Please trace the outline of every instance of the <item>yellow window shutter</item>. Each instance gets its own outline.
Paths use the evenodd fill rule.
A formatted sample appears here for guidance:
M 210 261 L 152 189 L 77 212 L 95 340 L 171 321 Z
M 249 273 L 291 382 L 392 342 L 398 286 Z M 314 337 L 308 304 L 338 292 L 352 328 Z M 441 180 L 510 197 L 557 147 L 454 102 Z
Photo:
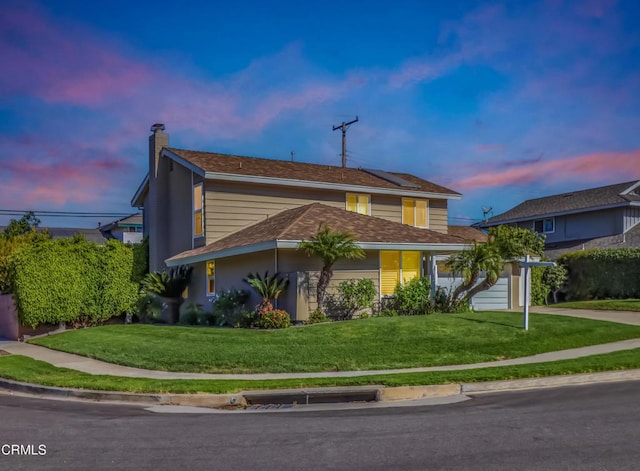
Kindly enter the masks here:
M 348 211 L 357 212 L 357 195 L 355 194 L 347 194 L 347 209 Z
M 404 284 L 415 278 L 420 276 L 420 251 L 402 251 L 402 283 Z
M 418 227 L 428 227 L 427 218 L 427 200 L 416 200 L 416 220 L 415 225 Z
M 397 251 L 380 251 L 381 263 L 381 295 L 392 295 L 394 292 L 396 287 L 400 280 L 400 253 Z
M 357 205 L 358 207 L 357 212 L 364 215 L 369 215 L 369 195 L 357 195 Z
M 403 223 L 411 226 L 415 225 L 415 219 L 414 215 L 415 201 L 412 199 L 403 199 Z

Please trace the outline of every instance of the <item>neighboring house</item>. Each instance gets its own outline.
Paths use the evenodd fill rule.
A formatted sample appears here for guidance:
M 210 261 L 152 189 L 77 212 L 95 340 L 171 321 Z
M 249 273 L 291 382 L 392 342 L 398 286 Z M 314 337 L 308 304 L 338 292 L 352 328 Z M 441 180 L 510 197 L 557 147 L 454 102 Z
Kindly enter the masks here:
M 143 237 L 143 217 L 141 213 L 136 213 L 104 225 L 99 225 L 98 229 L 106 239 L 116 239 L 126 243 L 138 243 L 142 241 Z
M 51 235 L 52 239 L 71 238 L 77 235 L 85 237 L 88 241 L 103 245 L 106 243 L 106 239 L 98 229 L 78 228 L 69 228 L 47 227 L 39 226 L 38 231 L 46 230 Z M 4 232 L 6 226 L 0 226 L 0 232 Z
M 554 259 L 567 252 L 592 248 L 611 248 L 640 247 L 640 180 L 622 183 L 528 200 L 505 212 L 477 225 L 484 229 L 503 224 L 508 224 L 528 229 L 546 235 L 545 246 L 545 253 L 549 258 Z
M 133 197 L 132 205 L 143 210 L 145 236 L 149 236 L 150 270 L 161 270 L 164 266 L 193 265 L 194 272 L 188 295 L 190 301 L 204 303 L 217 292 L 233 288 L 249 289 L 242 279 L 249 273 L 279 272 L 290 279 L 289 289 L 279 301 L 279 307 L 288 311 L 294 320 L 304 320 L 315 306 L 315 281 L 322 266 L 320 261 L 297 250 L 298 243 L 315 235 L 321 223 L 327 223 L 333 230 L 351 232 L 366 253 L 366 259 L 341 261 L 336 264 L 330 289 L 334 289 L 341 280 L 366 277 L 372 279 L 380 296 L 392 294 L 397 283 L 419 276 L 437 277 L 436 257 L 462 250 L 473 240 L 486 240 L 486 235 L 474 229 L 447 225 L 448 202 L 462 197 L 459 193 L 412 175 L 383 171 L 237 156 L 171 148 L 162 124 L 153 125 L 149 143 L 149 172 Z M 507 298 L 504 307 L 514 307 Z

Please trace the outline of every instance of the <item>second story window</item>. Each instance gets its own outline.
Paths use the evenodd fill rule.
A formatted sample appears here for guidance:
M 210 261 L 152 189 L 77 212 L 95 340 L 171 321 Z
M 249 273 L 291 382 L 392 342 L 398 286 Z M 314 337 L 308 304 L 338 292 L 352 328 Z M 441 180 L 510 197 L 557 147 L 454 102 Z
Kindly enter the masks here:
M 427 200 L 403 198 L 402 203 L 402 222 L 405 224 L 417 227 L 428 228 L 428 204 Z
M 203 203 L 203 183 L 199 183 L 193 186 L 193 237 L 202 237 L 204 234 L 204 226 Z
M 555 232 L 555 218 L 545 218 L 547 219 L 535 220 L 533 223 L 533 230 L 538 233 L 551 233 Z
M 370 206 L 370 195 L 366 194 L 348 193 L 346 195 L 346 209 L 349 211 L 356 212 L 365 215 L 371 215 Z

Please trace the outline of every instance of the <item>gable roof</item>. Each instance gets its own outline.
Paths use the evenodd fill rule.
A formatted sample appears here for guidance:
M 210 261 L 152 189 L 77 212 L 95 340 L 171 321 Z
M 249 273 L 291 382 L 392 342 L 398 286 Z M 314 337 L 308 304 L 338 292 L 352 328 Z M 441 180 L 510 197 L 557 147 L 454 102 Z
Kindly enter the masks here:
M 373 188 L 425 192 L 452 197 L 458 199 L 461 195 L 457 192 L 410 174 L 394 172 L 368 171 L 364 169 L 270 159 L 171 148 L 162 150 L 167 157 L 181 159 L 195 168 L 200 170 L 202 175 L 208 177 L 212 174 L 222 174 L 261 177 L 288 180 L 297 180 L 301 182 L 318 182 L 339 185 L 352 185 Z M 389 177 L 385 178 L 379 176 L 380 173 Z M 405 184 L 412 184 L 411 188 Z
M 488 238 L 487 234 L 473 227 L 469 226 L 449 225 L 448 228 L 448 234 L 453 236 L 458 237 L 465 241 L 487 242 Z
M 205 246 L 183 252 L 166 260 L 168 266 L 190 263 L 274 248 L 296 248 L 299 241 L 310 239 L 317 233 L 320 223 L 325 223 L 334 230 L 351 233 L 363 249 L 428 250 L 462 250 L 465 246 L 465 240 L 459 237 L 419 228 L 375 217 L 363 215 L 318 203 L 307 205 L 283 211 L 262 221 L 247 227 Z
M 511 209 L 503 213 L 493 217 L 479 224 L 482 227 L 494 225 L 507 222 L 559 215 L 563 214 L 601 209 L 608 207 L 623 206 L 631 203 L 640 202 L 640 195 L 636 192 L 640 185 L 640 181 L 633 181 L 600 187 L 527 200 Z
M 132 214 L 103 225 L 100 225 L 97 229 L 103 232 L 112 230 L 118 227 L 128 227 L 143 226 L 143 214 L 139 213 Z

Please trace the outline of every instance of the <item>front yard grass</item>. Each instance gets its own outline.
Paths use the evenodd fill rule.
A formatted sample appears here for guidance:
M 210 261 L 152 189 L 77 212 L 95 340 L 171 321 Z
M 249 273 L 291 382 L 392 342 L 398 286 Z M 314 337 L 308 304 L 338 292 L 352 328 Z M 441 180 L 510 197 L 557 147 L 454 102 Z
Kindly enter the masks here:
M 218 394 L 239 392 L 245 390 L 264 389 L 378 385 L 385 386 L 412 386 L 489 381 L 541 377 L 640 368 L 640 348 L 606 354 L 590 356 L 577 359 L 535 364 L 453 371 L 377 375 L 341 378 L 322 378 L 250 381 L 246 380 L 163 380 L 119 377 L 102 375 L 92 375 L 64 368 L 58 368 L 47 363 L 22 356 L 14 355 L 0 357 L 0 376 L 17 381 L 51 386 L 108 391 L 117 391 L 139 393 L 167 393 L 178 394 L 213 393 Z
M 571 317 L 532 314 L 528 333 L 522 330 L 522 314 L 506 312 L 482 312 L 461 314 L 369 319 L 271 331 L 142 325 L 112 325 L 72 331 L 31 340 L 35 344 L 127 366 L 157 370 L 214 373 L 249 373 L 371 370 L 475 363 L 512 358 L 640 337 L 640 327 Z
M 640 299 L 607 299 L 603 300 L 593 300 L 583 301 L 565 302 L 550 306 L 551 307 L 578 309 L 607 310 L 616 311 L 631 311 L 640 312 Z

